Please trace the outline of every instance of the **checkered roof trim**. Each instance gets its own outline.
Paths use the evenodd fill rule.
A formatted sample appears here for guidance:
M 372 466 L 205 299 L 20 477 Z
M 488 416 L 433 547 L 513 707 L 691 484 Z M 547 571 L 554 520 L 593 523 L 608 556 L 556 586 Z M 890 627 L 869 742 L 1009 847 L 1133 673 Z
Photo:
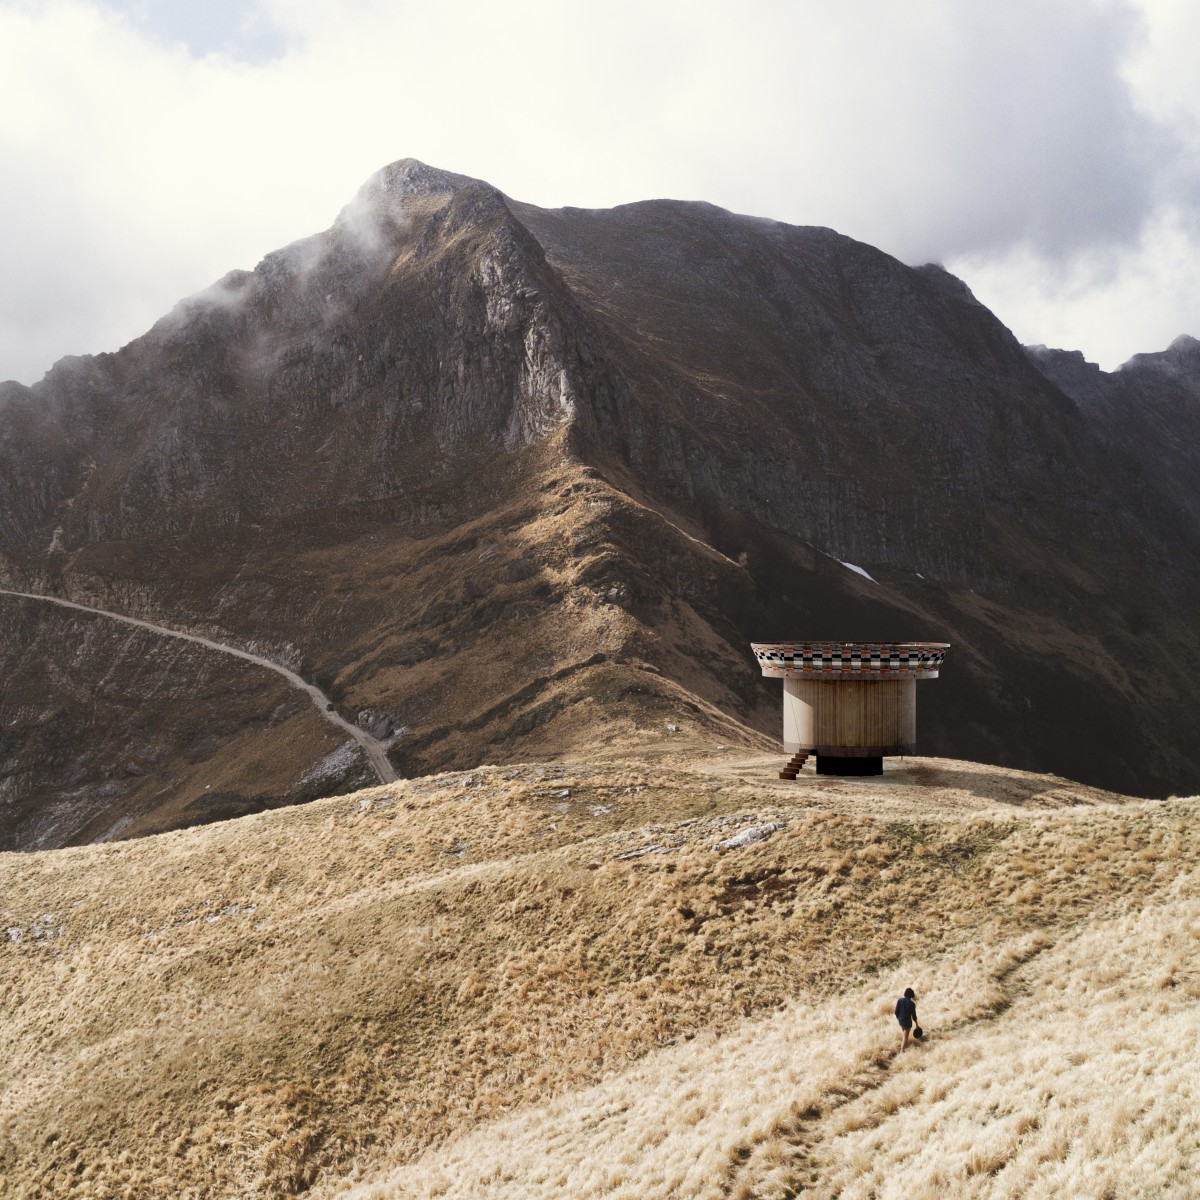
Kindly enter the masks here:
M 766 677 L 800 676 L 834 678 L 876 678 L 903 677 L 936 678 L 949 643 L 806 642 L 753 643 L 752 648 Z

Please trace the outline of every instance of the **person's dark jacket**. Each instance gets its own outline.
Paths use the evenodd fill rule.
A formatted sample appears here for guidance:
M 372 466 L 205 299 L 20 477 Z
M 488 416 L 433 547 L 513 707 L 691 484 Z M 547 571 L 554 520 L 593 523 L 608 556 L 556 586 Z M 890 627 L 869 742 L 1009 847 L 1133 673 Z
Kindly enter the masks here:
M 895 1014 L 899 1023 L 902 1028 L 911 1028 L 916 1024 L 917 1018 L 915 1001 L 906 997 L 901 997 L 897 1002 L 895 1008 Z

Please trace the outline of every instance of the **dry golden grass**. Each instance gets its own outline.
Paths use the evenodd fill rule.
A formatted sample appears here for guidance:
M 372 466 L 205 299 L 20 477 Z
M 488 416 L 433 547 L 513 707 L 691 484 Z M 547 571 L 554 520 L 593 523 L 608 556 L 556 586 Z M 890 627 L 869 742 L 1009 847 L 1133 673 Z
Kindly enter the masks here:
M 1188 1074 L 1200 1035 L 1197 801 L 1134 802 L 1055 779 L 946 760 L 906 760 L 877 780 L 775 779 L 776 758 L 699 751 L 679 738 L 637 760 L 491 768 L 426 779 L 135 842 L 0 858 L 0 1062 L 0 1195 L 40 1197 L 319 1195 L 525 1197 L 1016 1195 L 1192 1195 L 1200 1155 Z M 911 981 L 932 1042 L 897 1060 L 891 1001 Z M 714 851 L 741 830 L 778 825 L 765 841 Z

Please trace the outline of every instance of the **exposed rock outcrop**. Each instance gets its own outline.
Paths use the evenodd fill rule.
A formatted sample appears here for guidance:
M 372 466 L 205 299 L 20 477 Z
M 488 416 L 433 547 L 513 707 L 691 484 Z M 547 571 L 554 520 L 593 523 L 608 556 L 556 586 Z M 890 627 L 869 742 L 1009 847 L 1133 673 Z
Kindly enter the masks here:
M 1199 440 L 1171 436 L 1197 418 L 1193 340 L 1104 377 L 1055 351 L 1026 351 L 960 282 L 934 266 L 914 269 L 837 233 L 736 216 L 708 205 L 657 201 L 604 211 L 542 210 L 510 200 L 488 185 L 407 160 L 375 174 L 327 231 L 267 256 L 253 271 L 232 272 L 115 354 L 61 361 L 37 386 L 0 388 L 0 581 L 277 649 L 333 697 L 341 711 L 405 730 L 390 752 L 400 771 L 418 772 L 659 736 L 666 723 L 769 744 L 777 734 L 777 696 L 759 681 L 745 644 L 754 636 L 936 637 L 956 645 L 935 701 L 922 707 L 921 749 L 1058 772 L 1128 792 L 1156 793 L 1200 787 L 1200 759 L 1189 735 L 1200 687 L 1180 665 L 1200 651 L 1192 598 L 1200 582 Z M 128 664 L 68 628 L 34 643 L 10 614 L 0 648 L 9 661 L 45 663 L 45 687 L 0 701 L 7 829 L 53 812 L 68 779 L 101 815 L 55 825 L 63 842 L 96 836 L 128 817 L 135 832 L 179 822 L 180 760 L 188 737 L 203 736 L 237 767 L 225 790 L 242 809 L 304 798 L 335 746 L 302 738 L 286 771 L 264 774 L 239 700 L 220 722 L 194 716 L 180 675 L 141 673 L 141 706 L 122 707 L 91 685 L 86 754 L 53 754 L 13 730 L 16 711 L 57 746 L 80 746 L 82 695 L 60 693 L 56 679 L 124 677 Z M 156 748 L 137 784 L 110 786 L 114 765 L 143 743 Z M 149 714 L 166 712 L 173 733 L 152 733 Z

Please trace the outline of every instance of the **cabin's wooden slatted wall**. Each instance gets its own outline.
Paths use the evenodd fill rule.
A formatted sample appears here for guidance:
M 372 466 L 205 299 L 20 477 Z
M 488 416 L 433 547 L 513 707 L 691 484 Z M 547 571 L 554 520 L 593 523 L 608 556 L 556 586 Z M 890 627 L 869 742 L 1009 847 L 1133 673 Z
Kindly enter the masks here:
M 915 749 L 916 731 L 915 679 L 857 681 L 853 680 L 825 681 L 790 676 L 784 680 L 784 744 L 788 753 L 803 749 L 843 755 L 873 755 L 907 753 Z

